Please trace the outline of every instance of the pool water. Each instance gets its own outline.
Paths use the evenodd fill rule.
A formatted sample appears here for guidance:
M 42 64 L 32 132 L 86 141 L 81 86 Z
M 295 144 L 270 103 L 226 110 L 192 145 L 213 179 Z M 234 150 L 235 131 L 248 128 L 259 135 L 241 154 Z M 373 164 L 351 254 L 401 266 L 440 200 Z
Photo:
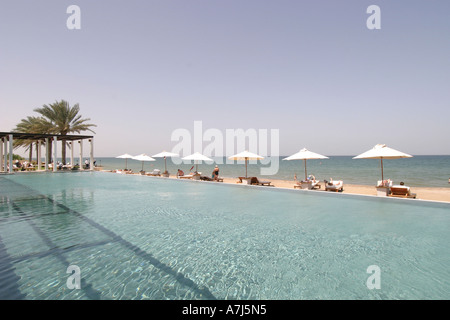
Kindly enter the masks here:
M 63 173 L 32 173 L 0 176 L 0 297 L 4 299 L 319 299 L 450 299 L 450 293 L 450 209 L 450 205 L 409 199 L 389 199 L 299 190 L 282 190 L 265 187 L 242 186 L 98 172 Z M 81 289 L 69 289 L 67 267 L 77 265 L 81 273 Z M 380 289 L 369 289 L 367 267 L 378 265 Z

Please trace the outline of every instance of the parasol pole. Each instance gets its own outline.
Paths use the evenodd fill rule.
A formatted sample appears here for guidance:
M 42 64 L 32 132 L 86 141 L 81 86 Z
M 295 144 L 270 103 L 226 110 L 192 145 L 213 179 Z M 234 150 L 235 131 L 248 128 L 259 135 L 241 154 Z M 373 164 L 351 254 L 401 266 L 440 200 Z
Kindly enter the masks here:
M 307 170 L 306 163 L 306 159 L 304 159 L 305 174 L 305 182 L 307 179 Z
M 246 172 L 246 176 L 245 176 L 247 179 L 247 159 L 249 158 L 245 158 L 245 164 Z

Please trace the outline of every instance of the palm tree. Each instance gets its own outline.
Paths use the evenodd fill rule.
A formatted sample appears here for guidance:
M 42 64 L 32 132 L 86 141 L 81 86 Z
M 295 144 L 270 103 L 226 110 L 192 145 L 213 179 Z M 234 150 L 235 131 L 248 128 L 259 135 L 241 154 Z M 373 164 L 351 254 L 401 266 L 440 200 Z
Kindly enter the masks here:
M 52 128 L 49 133 L 64 135 L 75 132 L 79 133 L 82 131 L 90 131 L 96 133 L 89 128 L 97 126 L 95 124 L 85 123 L 90 120 L 89 118 L 83 119 L 81 115 L 78 114 L 80 110 L 78 103 L 71 107 L 67 101 L 61 100 L 49 105 L 45 105 L 41 108 L 34 109 L 35 112 L 39 113 Z M 63 164 L 66 164 L 66 142 L 62 140 L 62 160 Z
M 13 132 L 24 133 L 50 133 L 52 126 L 42 117 L 37 117 L 29 116 L 25 119 L 22 119 L 20 123 L 17 124 Z M 32 160 L 32 146 L 35 141 L 27 139 L 25 140 L 14 140 L 14 149 L 21 147 L 26 147 L 26 150 L 29 150 L 29 162 L 33 161 Z

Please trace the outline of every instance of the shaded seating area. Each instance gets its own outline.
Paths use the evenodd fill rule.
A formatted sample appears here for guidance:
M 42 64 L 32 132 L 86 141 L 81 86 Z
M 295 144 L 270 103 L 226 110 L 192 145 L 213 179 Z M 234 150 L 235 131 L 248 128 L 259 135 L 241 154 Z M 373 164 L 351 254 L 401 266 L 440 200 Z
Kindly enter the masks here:
M 330 181 L 324 180 L 325 191 L 343 192 L 343 186 L 344 184 L 342 180 L 334 180 L 330 179 Z
M 390 191 L 388 195 L 388 196 L 392 197 L 411 198 L 416 198 L 417 195 L 415 193 L 411 193 L 410 188 L 411 187 L 399 185 L 395 185 L 395 186 L 390 187 Z
M 52 163 L 52 156 L 54 160 L 58 159 L 58 143 L 61 145 L 69 144 L 71 152 L 70 159 L 70 163 L 74 163 L 74 143 L 78 141 L 79 147 L 79 154 L 80 164 L 82 163 L 83 155 L 83 140 L 87 140 L 90 144 L 90 154 L 88 162 L 89 164 L 87 168 L 94 171 L 94 152 L 93 143 L 94 137 L 86 135 L 71 135 L 35 133 L 9 132 L 0 132 L 0 172 L 11 173 L 18 171 L 38 171 L 43 170 L 47 171 L 50 169 L 54 172 L 63 169 L 63 164 Z M 36 148 L 36 159 L 32 166 L 27 165 L 19 167 L 13 160 L 14 141 L 28 141 L 30 148 Z M 65 163 L 67 159 L 63 159 L 62 162 Z M 44 145 L 45 151 L 41 152 Z M 44 157 L 44 163 L 42 160 Z

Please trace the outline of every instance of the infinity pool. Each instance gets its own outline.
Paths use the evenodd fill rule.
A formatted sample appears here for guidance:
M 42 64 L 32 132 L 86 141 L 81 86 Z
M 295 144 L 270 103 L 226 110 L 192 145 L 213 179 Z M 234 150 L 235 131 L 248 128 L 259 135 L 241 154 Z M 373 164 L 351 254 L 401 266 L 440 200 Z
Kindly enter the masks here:
M 450 299 L 450 205 L 416 200 L 390 199 L 298 190 L 277 190 L 267 187 L 242 186 L 97 172 L 74 173 L 32 173 L 0 176 L 0 298 L 7 299 L 302 299 Z M 81 272 L 81 289 L 69 289 L 67 281 L 71 274 L 66 272 L 69 266 L 77 266 Z M 379 267 L 377 282 L 381 289 L 368 289 L 367 280 L 373 275 L 367 272 L 368 266 Z

